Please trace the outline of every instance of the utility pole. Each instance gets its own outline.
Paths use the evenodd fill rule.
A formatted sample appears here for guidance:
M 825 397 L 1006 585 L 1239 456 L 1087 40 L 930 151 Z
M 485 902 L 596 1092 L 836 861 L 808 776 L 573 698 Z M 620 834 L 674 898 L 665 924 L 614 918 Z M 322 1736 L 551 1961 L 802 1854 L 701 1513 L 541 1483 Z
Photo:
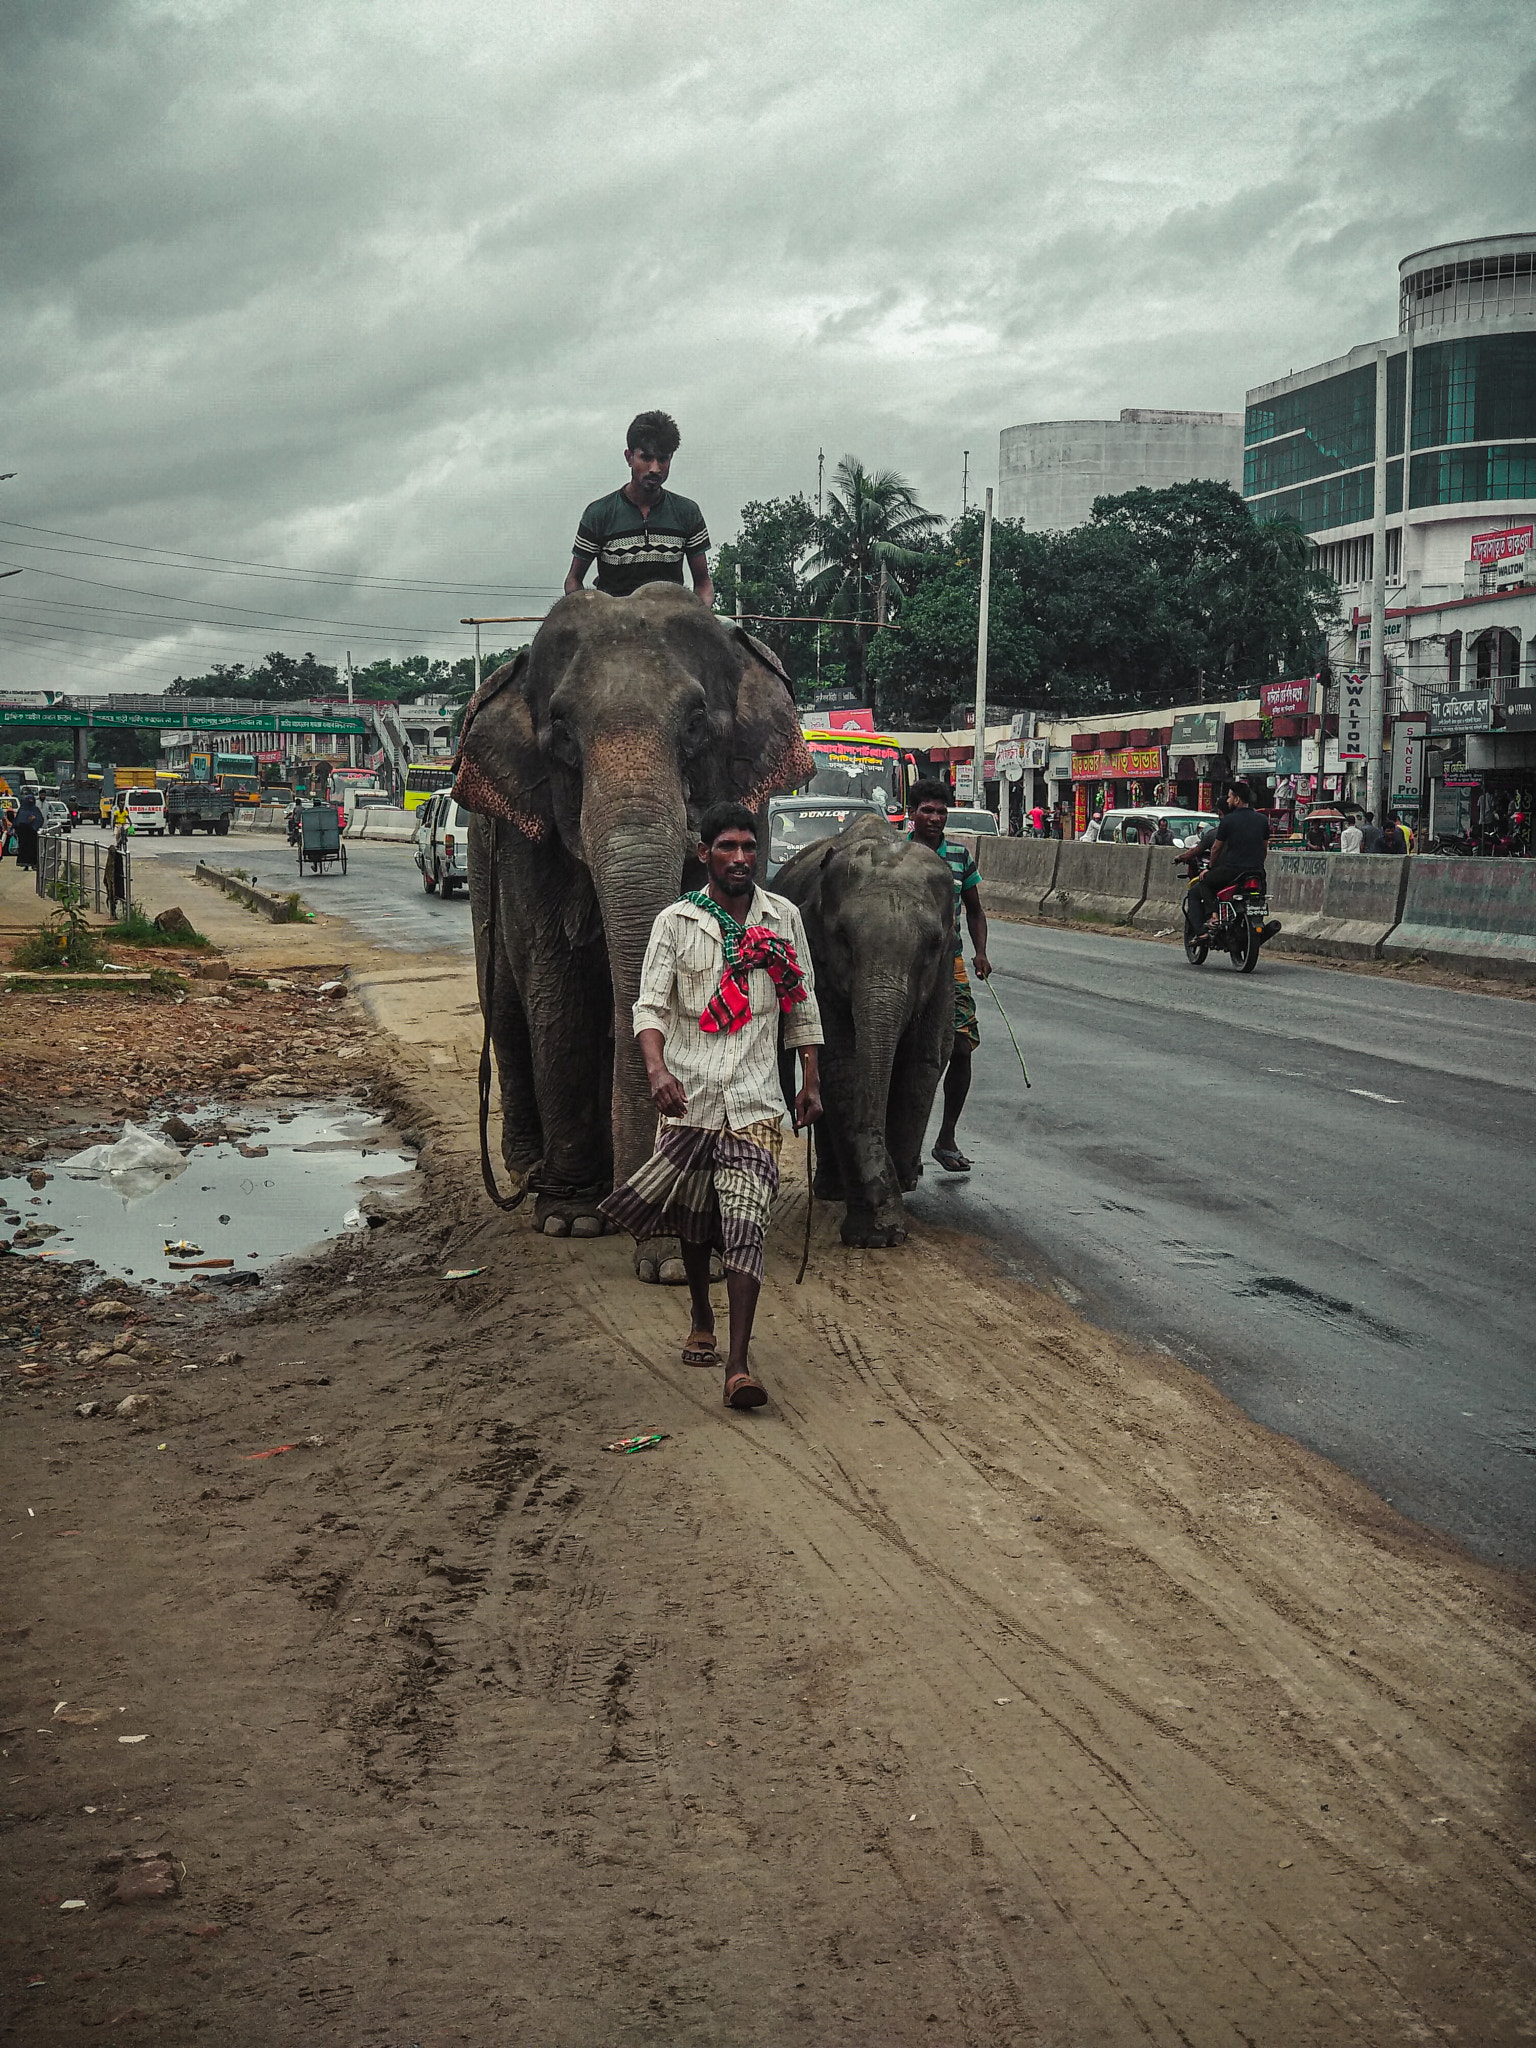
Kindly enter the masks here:
M 347 697 L 350 711 L 355 702 L 354 689 L 354 673 L 351 653 L 348 649 L 346 654 L 347 670 Z M 355 734 L 348 734 L 349 764 L 354 769 L 357 765 L 357 739 Z
M 818 482 L 817 503 L 818 545 L 820 541 L 820 529 L 823 517 L 823 496 L 824 450 L 818 448 Z M 821 675 L 822 643 L 822 628 L 818 622 L 815 639 L 815 669 L 816 681 L 819 687 Z
M 969 452 L 967 448 L 963 453 L 962 508 L 962 518 L 966 515 L 968 508 L 968 468 Z
M 1384 706 L 1386 538 L 1387 412 L 1387 354 L 1384 348 L 1377 352 L 1373 489 L 1373 546 L 1368 706 L 1366 721 L 1366 806 L 1379 826 L 1382 821 L 1382 743 Z M 1320 723 L 1318 738 L 1318 770 L 1321 778 L 1326 750 L 1326 736 Z
M 985 802 L 984 764 L 990 571 L 992 534 L 993 493 L 990 487 L 985 491 L 975 699 L 975 733 L 973 757 L 973 804 L 981 808 Z
M 885 627 L 887 616 L 888 590 L 888 562 L 882 558 L 880 569 L 880 574 L 877 592 L 877 606 L 876 627 L 877 631 Z

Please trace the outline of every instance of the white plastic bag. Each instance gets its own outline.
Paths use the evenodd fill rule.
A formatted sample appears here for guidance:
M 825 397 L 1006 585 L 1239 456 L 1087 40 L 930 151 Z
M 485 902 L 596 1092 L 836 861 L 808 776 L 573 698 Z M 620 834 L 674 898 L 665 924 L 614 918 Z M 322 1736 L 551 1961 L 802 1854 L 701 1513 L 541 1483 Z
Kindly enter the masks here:
M 113 1144 L 100 1144 L 86 1148 L 68 1161 L 64 1170 L 73 1178 L 105 1178 L 115 1191 L 129 1198 L 147 1193 L 185 1171 L 187 1162 L 177 1147 L 165 1138 L 125 1120 L 122 1137 Z

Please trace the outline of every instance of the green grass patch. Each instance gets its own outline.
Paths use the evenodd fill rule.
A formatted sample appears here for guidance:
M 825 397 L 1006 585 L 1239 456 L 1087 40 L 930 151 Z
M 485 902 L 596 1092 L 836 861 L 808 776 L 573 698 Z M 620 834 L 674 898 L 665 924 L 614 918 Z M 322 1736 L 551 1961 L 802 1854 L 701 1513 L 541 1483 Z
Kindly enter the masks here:
M 199 950 L 207 949 L 212 942 L 196 930 L 167 931 L 160 928 L 140 905 L 132 905 L 124 916 L 101 935 L 111 942 L 120 945 L 154 947 L 178 947 Z

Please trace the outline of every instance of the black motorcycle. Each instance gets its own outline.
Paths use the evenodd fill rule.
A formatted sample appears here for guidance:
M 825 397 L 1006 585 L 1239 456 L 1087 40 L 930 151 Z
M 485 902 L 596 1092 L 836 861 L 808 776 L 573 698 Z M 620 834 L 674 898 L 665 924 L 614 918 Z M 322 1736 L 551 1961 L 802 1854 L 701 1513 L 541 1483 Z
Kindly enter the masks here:
M 1213 948 L 1227 953 L 1234 968 L 1245 974 L 1254 972 L 1263 943 L 1281 929 L 1279 923 L 1268 919 L 1265 877 L 1263 871 L 1248 871 L 1217 892 L 1216 908 L 1206 926 L 1196 934 L 1190 906 L 1186 898 L 1184 949 L 1191 966 L 1202 967 Z

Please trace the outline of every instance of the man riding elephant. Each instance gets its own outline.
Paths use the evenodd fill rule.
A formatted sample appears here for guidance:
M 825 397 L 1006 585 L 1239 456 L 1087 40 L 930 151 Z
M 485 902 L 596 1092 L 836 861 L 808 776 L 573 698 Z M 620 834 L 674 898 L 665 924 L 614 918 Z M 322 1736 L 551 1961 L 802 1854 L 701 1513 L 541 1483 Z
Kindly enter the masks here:
M 537 1196 L 535 1223 L 550 1234 L 597 1235 L 604 1230 L 599 1202 L 650 1155 L 656 1115 L 632 1021 L 646 945 L 657 914 L 697 879 L 698 823 L 712 804 L 733 798 L 758 811 L 772 793 L 804 783 L 814 771 L 785 674 L 767 647 L 712 615 L 677 585 L 657 582 L 620 601 L 582 589 L 554 606 L 530 647 L 487 679 L 466 715 L 458 762 L 457 799 L 478 815 L 471 833 L 469 875 L 480 990 L 501 1077 L 502 1159 L 524 1188 Z M 674 1247 L 648 1242 L 637 1247 L 636 1268 L 643 1278 L 684 1279 Z
M 709 536 L 703 514 L 695 502 L 666 489 L 672 458 L 682 438 L 675 422 L 666 412 L 652 411 L 639 413 L 628 428 L 624 454 L 631 478 L 622 488 L 588 505 L 579 524 L 564 590 L 567 596 L 582 588 L 588 568 L 596 561 L 596 590 L 609 596 L 628 596 L 649 582 L 667 581 L 682 585 L 685 558 L 698 599 L 706 610 L 713 610 L 714 592 L 708 566 Z

